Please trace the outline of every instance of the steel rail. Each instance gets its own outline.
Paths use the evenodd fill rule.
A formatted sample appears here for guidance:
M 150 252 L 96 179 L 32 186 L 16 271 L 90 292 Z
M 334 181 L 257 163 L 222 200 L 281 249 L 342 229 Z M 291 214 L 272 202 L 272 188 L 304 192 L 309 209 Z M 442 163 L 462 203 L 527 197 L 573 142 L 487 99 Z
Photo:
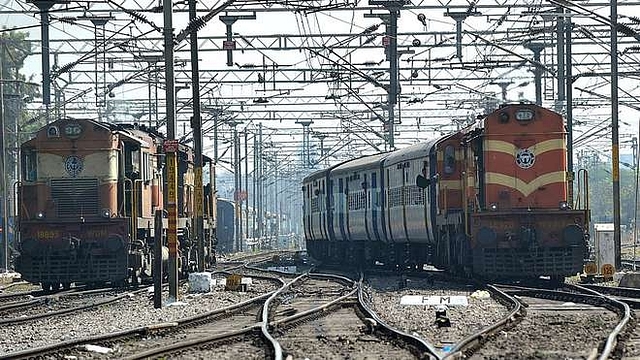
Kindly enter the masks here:
M 631 318 L 631 311 L 629 305 L 611 297 L 605 296 L 600 292 L 578 285 L 569 286 L 600 297 L 605 302 L 622 312 L 622 318 L 612 332 L 608 336 L 603 350 L 598 360 L 605 360 L 610 358 L 617 344 L 618 337 L 629 322 Z
M 64 349 L 87 344 L 106 341 L 110 341 L 131 336 L 143 336 L 154 331 L 165 331 L 174 329 L 188 325 L 199 323 L 206 320 L 211 317 L 248 306 L 254 303 L 259 302 L 272 295 L 273 292 L 269 292 L 233 305 L 215 310 L 205 313 L 181 319 L 171 322 L 154 324 L 126 330 L 119 332 L 109 333 L 65 341 L 57 344 L 44 346 L 36 348 L 0 355 L 0 360 L 5 359 L 11 359 L 30 358 L 50 354 Z M 280 280 L 283 284 L 285 282 Z
M 509 303 L 511 306 L 511 312 L 501 320 L 465 338 L 456 344 L 449 354 L 444 357 L 444 359 L 451 359 L 458 358 L 467 349 L 473 345 L 473 343 L 478 343 L 487 336 L 521 321 L 524 316 L 525 309 L 518 300 L 490 284 L 486 286 L 486 287 L 503 302 Z
M 412 334 L 409 334 L 394 328 L 381 319 L 367 304 L 364 300 L 362 282 L 362 278 L 358 284 L 358 299 L 361 309 L 376 323 L 372 326 L 381 326 L 386 331 L 409 343 L 426 352 L 429 356 L 440 360 L 442 357 L 436 348 L 425 340 Z

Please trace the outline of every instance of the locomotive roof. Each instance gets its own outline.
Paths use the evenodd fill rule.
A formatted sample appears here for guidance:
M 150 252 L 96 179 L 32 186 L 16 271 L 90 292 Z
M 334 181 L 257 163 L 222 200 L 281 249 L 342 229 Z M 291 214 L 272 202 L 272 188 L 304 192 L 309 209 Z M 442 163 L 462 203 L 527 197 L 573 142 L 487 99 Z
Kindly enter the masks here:
M 443 137 L 432 139 L 428 141 L 412 145 L 395 151 L 389 154 L 383 161 L 385 166 L 391 165 L 411 159 L 423 157 L 428 157 L 433 147 L 438 143 L 450 137 L 452 135 L 448 135 Z
M 332 174 L 335 173 L 355 171 L 363 169 L 369 169 L 378 167 L 381 160 L 385 158 L 390 153 L 378 153 L 380 154 L 367 155 L 345 162 L 337 166 L 332 170 Z

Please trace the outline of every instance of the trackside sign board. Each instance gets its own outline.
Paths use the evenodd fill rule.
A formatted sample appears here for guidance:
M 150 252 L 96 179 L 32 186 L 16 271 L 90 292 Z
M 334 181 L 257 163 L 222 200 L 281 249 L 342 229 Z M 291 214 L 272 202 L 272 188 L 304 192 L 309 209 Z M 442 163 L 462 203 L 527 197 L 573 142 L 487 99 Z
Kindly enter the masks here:
M 400 305 L 429 305 L 433 306 L 443 304 L 441 305 L 454 306 L 468 306 L 468 301 L 466 296 L 433 296 L 411 295 L 406 295 L 401 297 Z

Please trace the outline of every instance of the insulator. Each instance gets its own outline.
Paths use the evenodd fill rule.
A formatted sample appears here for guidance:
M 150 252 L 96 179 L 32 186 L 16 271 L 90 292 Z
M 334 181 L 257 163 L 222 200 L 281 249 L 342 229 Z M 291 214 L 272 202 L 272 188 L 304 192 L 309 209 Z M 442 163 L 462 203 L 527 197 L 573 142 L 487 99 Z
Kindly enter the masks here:
M 634 37 L 638 36 L 638 34 L 635 30 L 631 28 L 628 25 L 620 23 L 618 25 L 618 31 L 624 34 L 625 35 L 632 37 Z
M 57 70 L 53 75 L 53 77 L 56 77 L 64 73 L 68 72 L 74 67 L 77 65 L 77 62 L 73 62 L 64 65 Z
M 61 22 L 66 23 L 73 25 L 76 25 L 75 18 L 69 17 L 60 17 L 56 19 Z

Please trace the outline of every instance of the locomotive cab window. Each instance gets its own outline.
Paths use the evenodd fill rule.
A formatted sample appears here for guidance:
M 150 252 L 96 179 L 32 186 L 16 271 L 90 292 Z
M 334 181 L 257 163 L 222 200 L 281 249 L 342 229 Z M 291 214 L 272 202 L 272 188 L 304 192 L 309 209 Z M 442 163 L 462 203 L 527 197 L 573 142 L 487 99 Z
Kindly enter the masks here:
M 150 181 L 152 178 L 152 167 L 149 153 L 145 152 L 143 154 L 142 177 L 143 181 Z
M 444 154 L 444 173 L 447 175 L 451 175 L 455 170 L 455 149 L 453 145 L 448 145 L 445 147 Z
M 37 152 L 33 149 L 26 149 L 23 153 L 22 157 L 22 161 L 23 177 L 25 181 L 37 181 Z
M 125 174 L 128 178 L 132 179 L 136 179 L 140 178 L 140 149 L 139 145 L 135 144 L 125 144 Z

